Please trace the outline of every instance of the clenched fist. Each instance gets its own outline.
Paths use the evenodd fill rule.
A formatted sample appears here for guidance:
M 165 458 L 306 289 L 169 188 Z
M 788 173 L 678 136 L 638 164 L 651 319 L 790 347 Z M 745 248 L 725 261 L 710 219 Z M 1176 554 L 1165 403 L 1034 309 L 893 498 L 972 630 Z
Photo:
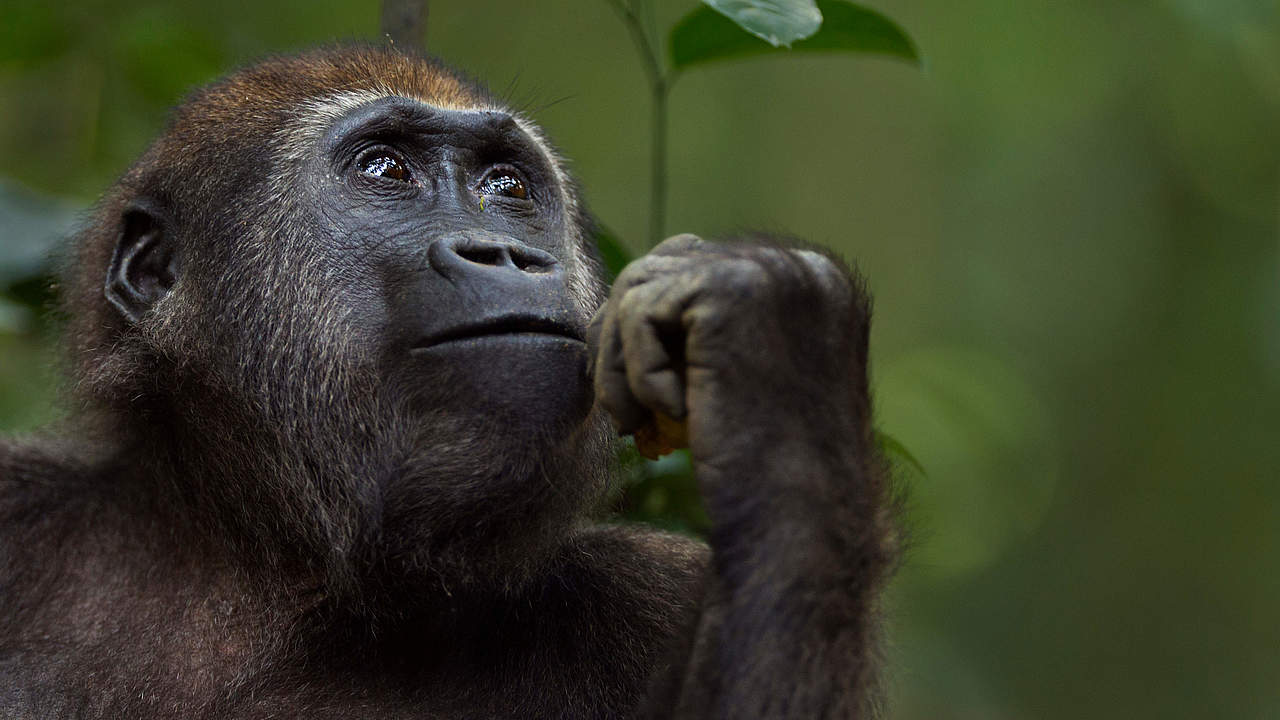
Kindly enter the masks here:
M 712 243 L 687 234 L 670 238 L 622 271 L 605 306 L 597 313 L 588 333 L 593 355 L 596 394 L 622 434 L 658 431 L 669 444 L 679 443 L 678 430 L 685 429 L 696 461 L 713 463 L 718 456 L 735 455 L 743 442 L 792 442 L 852 420 L 847 401 L 863 383 L 869 304 L 848 272 L 828 257 L 812 250 L 786 248 L 769 241 Z

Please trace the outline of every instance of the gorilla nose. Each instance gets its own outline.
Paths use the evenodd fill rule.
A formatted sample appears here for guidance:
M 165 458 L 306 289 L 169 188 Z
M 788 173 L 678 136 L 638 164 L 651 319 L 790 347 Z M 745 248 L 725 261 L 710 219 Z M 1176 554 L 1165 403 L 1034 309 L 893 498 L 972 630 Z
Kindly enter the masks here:
M 451 280 L 459 280 L 469 276 L 478 280 L 487 277 L 510 277 L 510 273 L 534 275 L 560 275 L 562 271 L 558 260 L 548 252 L 531 247 L 513 239 L 497 239 L 469 233 L 458 233 L 444 236 L 432 242 L 428 248 L 428 259 L 432 268 Z

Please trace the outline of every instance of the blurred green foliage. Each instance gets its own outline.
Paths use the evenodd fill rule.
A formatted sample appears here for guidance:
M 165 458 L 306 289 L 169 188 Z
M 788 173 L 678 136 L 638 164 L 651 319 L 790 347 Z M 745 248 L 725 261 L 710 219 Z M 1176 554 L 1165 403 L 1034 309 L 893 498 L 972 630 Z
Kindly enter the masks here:
M 712 235 L 744 227 L 777 230 L 824 242 L 857 259 L 877 295 L 873 356 L 879 425 L 903 442 L 929 473 L 914 477 L 909 509 L 916 545 L 888 600 L 895 718 L 1280 717 L 1280 66 L 1280 3 L 1275 0 L 973 0 L 879 0 L 872 5 L 906 26 L 928 55 L 926 74 L 905 64 L 813 54 L 712 65 L 684 77 L 670 95 L 670 230 Z M 0 12 L 0 259 L 18 261 L 42 232 L 63 232 L 66 208 L 84 208 L 140 152 L 184 92 L 258 56 L 337 39 L 375 37 L 377 2 L 286 0 L 239 5 L 143 0 L 60 2 L 6 0 Z M 633 253 L 643 247 L 647 217 L 647 90 L 623 29 L 604 2 L 540 2 L 432 3 L 428 47 L 508 95 L 540 121 L 573 162 L 593 209 Z M 52 417 L 51 329 L 29 310 L 36 266 L 0 287 L 0 428 L 25 431 Z M 684 497 L 649 495 L 656 507 L 626 509 L 696 530 Z M 659 0 L 657 25 L 669 28 L 695 6 L 690 0 Z

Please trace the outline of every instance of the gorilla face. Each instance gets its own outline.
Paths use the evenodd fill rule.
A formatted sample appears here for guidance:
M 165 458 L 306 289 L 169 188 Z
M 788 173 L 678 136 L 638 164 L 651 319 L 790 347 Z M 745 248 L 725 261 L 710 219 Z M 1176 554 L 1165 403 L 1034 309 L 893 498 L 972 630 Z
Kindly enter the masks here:
M 416 412 L 487 420 L 516 436 L 562 437 L 584 421 L 591 404 L 583 335 L 590 308 L 570 291 L 569 273 L 577 261 L 559 179 L 542 147 L 507 113 L 494 110 L 449 110 L 401 97 L 386 97 L 360 105 L 333 122 L 318 141 L 315 161 L 305 166 L 304 184 L 310 191 L 329 263 L 347 268 L 364 288 L 356 311 L 362 324 L 378 328 L 380 375 L 408 391 Z

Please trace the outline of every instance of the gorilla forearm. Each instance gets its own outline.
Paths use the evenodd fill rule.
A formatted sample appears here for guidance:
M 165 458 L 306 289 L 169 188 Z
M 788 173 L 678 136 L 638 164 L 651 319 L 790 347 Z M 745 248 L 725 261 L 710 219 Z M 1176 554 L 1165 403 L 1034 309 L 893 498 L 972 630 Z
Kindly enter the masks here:
M 875 520 L 861 515 L 846 498 L 820 498 L 818 488 L 812 497 L 789 491 L 732 519 L 717 520 L 712 537 L 719 618 L 705 628 L 716 654 L 699 662 L 712 663 L 716 671 L 699 673 L 716 678 L 706 701 L 714 711 L 700 717 L 839 718 L 860 716 L 852 711 L 867 704 L 876 631 L 875 597 L 885 572 L 889 553 L 875 529 Z M 796 470 L 792 477 L 840 479 L 837 471 L 818 461 Z M 840 478 L 859 485 L 857 476 Z
M 723 477 L 742 490 L 732 501 L 720 496 L 711 508 L 714 582 L 699 630 L 698 651 L 689 660 L 679 710 L 671 716 L 685 718 L 845 718 L 869 716 L 873 705 L 877 638 L 877 595 L 893 559 L 892 528 L 886 506 L 862 499 L 874 493 L 879 480 L 860 464 L 853 448 L 838 455 L 807 455 L 793 447 L 762 451 L 753 473 Z M 775 492 L 752 502 L 743 495 L 773 486 Z M 785 479 L 785 487 L 778 489 L 777 479 Z

